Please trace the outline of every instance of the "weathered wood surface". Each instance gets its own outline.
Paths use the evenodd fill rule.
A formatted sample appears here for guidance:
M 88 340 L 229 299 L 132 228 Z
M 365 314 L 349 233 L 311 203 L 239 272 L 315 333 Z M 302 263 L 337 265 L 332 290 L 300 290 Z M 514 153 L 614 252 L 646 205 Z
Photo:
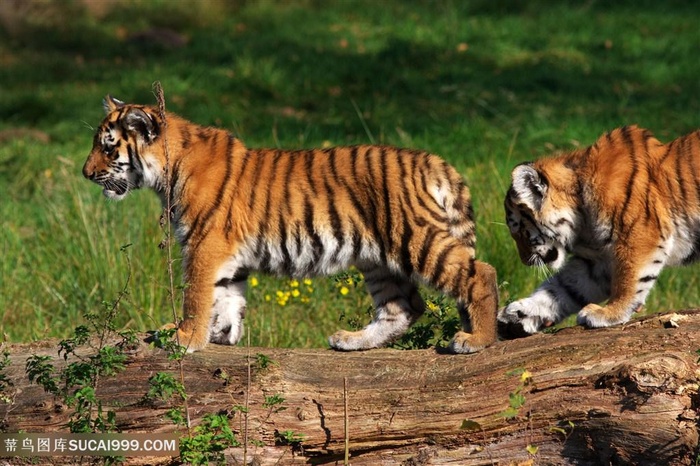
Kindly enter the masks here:
M 700 310 L 653 316 L 611 329 L 587 330 L 578 327 L 511 341 L 502 341 L 474 356 L 438 354 L 435 350 L 406 351 L 386 350 L 346 353 L 323 350 L 247 348 L 211 345 L 204 351 L 185 357 L 185 383 L 192 421 L 196 424 L 204 414 L 225 411 L 249 401 L 248 439 L 264 442 L 264 446 L 249 445 L 245 456 L 257 464 L 343 464 L 344 442 L 344 377 L 347 381 L 350 465 L 614 464 L 681 465 L 697 464 L 700 398 L 698 394 L 700 334 Z M 160 351 L 144 345 L 132 355 L 125 373 L 101 381 L 97 394 L 117 411 L 119 429 L 128 432 L 170 432 L 175 426 L 163 415 L 172 404 L 140 402 L 148 389 L 148 378 L 158 371 L 178 372 L 175 364 Z M 13 405 L 0 404 L 0 418 L 7 432 L 63 431 L 69 413 L 39 387 L 28 384 L 24 365 L 28 354 L 57 354 L 54 343 L 12 346 L 9 372 L 17 391 Z M 526 401 L 517 418 L 507 419 L 501 414 L 508 406 L 509 395 L 520 385 L 520 377 L 508 373 L 522 367 L 532 373 L 532 384 L 523 390 Z M 304 434 L 303 451 L 275 444 L 275 430 Z M 263 406 L 264 396 L 282 395 L 286 409 L 272 413 Z M 244 426 L 240 413 L 233 414 L 231 424 L 242 441 Z M 255 365 L 255 354 L 262 353 L 275 362 L 265 370 Z M 229 464 L 242 464 L 243 450 L 239 448 L 228 451 Z M 465 419 L 473 421 L 471 429 L 459 429 Z M 529 445 L 539 448 L 534 456 L 525 449 Z M 249 380 L 249 352 L 253 355 Z M 157 461 L 130 459 L 132 463 Z

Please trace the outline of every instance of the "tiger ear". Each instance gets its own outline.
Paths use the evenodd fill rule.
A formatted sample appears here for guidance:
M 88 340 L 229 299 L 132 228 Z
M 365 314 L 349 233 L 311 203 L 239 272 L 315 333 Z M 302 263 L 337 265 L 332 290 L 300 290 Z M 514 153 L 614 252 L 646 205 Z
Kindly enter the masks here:
M 115 98 L 108 94 L 103 100 L 103 107 L 106 114 L 108 114 L 117 109 L 123 107 L 125 103 Z
M 148 144 L 155 140 L 158 135 L 158 127 L 153 117 L 141 108 L 134 107 L 134 108 L 129 109 L 124 118 L 124 123 L 128 132 L 135 133 L 142 137 Z
M 514 168 L 512 174 L 512 187 L 516 197 L 534 212 L 539 211 L 542 206 L 548 187 L 546 180 L 531 164 L 521 164 Z

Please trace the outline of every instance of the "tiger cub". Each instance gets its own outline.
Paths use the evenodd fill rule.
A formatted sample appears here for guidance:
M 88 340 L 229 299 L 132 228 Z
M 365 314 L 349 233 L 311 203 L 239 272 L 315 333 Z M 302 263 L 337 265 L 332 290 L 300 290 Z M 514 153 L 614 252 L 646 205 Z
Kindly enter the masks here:
M 635 311 L 640 309 L 663 267 L 688 264 L 700 258 L 700 130 L 663 145 L 648 131 L 633 125 L 613 130 L 600 138 L 590 147 L 516 166 L 512 173 L 512 184 L 505 198 L 506 219 L 523 264 L 534 266 L 548 266 L 559 271 L 543 282 L 531 296 L 509 304 L 500 310 L 498 316 L 500 333 L 505 335 L 532 334 L 578 311 L 577 323 L 590 327 L 605 327 L 627 322 Z
M 153 189 L 167 206 L 166 183 L 170 183 L 171 219 L 182 250 L 185 286 L 182 321 L 177 334 L 189 351 L 201 350 L 210 342 L 233 345 L 241 339 L 247 275 L 251 270 L 300 277 L 332 274 L 353 266 L 363 273 L 375 306 L 373 321 L 360 331 L 339 331 L 329 338 L 330 347 L 339 350 L 361 350 L 384 346 L 402 335 L 426 310 L 416 285 L 423 282 L 457 299 L 464 331 L 457 332 L 449 347 L 455 353 L 473 353 L 496 341 L 497 290 L 495 269 L 475 259 L 475 228 L 469 190 L 456 170 L 436 156 L 423 152 L 379 146 L 362 146 L 293 151 L 246 148 L 242 142 L 224 130 L 199 126 L 168 112 L 164 122 L 155 107 L 127 104 L 108 96 L 103 103 L 107 115 L 95 134 L 93 147 L 82 170 L 85 177 L 102 186 L 105 197 L 121 201 L 131 190 L 147 187 Z

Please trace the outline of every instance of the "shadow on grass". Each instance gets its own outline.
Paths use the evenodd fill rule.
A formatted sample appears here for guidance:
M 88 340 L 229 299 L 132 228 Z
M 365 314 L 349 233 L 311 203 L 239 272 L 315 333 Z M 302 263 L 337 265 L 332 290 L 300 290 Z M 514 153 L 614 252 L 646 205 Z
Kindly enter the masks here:
M 640 40 L 653 40 L 652 22 L 675 21 L 693 2 L 656 3 L 618 2 L 609 7 L 594 3 L 589 7 L 546 1 L 513 4 L 505 1 L 447 2 L 412 2 L 377 6 L 371 2 L 343 2 L 343 6 L 327 7 L 321 2 L 278 3 L 266 8 L 248 1 L 203 25 L 177 8 L 160 12 L 153 8 L 116 8 L 99 22 L 85 11 L 74 10 L 72 21 L 46 26 L 32 26 L 11 41 L 14 60 L 0 74 L 9 91 L 0 100 L 0 118 L 17 126 L 45 125 L 70 117 L 74 106 L 82 116 L 87 108 L 99 109 L 99 98 L 109 92 L 129 101 L 153 103 L 150 85 L 156 79 L 163 81 L 170 108 L 202 124 L 225 124 L 240 120 L 245 134 L 268 133 L 272 122 L 285 125 L 289 133 L 312 130 L 322 135 L 347 134 L 349 139 L 366 137 L 362 119 L 375 130 L 385 123 L 411 133 L 448 130 L 467 119 L 481 118 L 512 129 L 530 120 L 535 107 L 546 107 L 551 121 L 559 122 L 574 111 L 609 120 L 620 119 L 620 102 L 658 107 L 683 94 L 696 105 L 698 65 L 694 63 L 654 80 L 639 73 L 644 63 L 630 63 L 625 42 L 635 26 L 610 27 L 605 19 L 640 14 Z M 170 48 L 145 41 L 134 33 L 156 27 L 169 27 L 190 40 L 182 47 Z M 666 59 L 680 61 L 691 33 L 681 24 L 675 42 L 678 55 Z M 420 38 L 411 28 L 429 36 Z

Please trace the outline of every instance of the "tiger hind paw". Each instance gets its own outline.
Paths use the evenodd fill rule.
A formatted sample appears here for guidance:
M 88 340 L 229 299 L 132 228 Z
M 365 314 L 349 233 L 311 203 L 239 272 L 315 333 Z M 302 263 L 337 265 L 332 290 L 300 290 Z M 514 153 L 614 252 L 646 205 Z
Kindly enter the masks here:
M 372 349 L 383 345 L 374 342 L 368 341 L 366 333 L 364 330 L 358 331 L 353 331 L 339 330 L 328 338 L 328 341 L 331 348 L 341 351 L 352 351 Z

